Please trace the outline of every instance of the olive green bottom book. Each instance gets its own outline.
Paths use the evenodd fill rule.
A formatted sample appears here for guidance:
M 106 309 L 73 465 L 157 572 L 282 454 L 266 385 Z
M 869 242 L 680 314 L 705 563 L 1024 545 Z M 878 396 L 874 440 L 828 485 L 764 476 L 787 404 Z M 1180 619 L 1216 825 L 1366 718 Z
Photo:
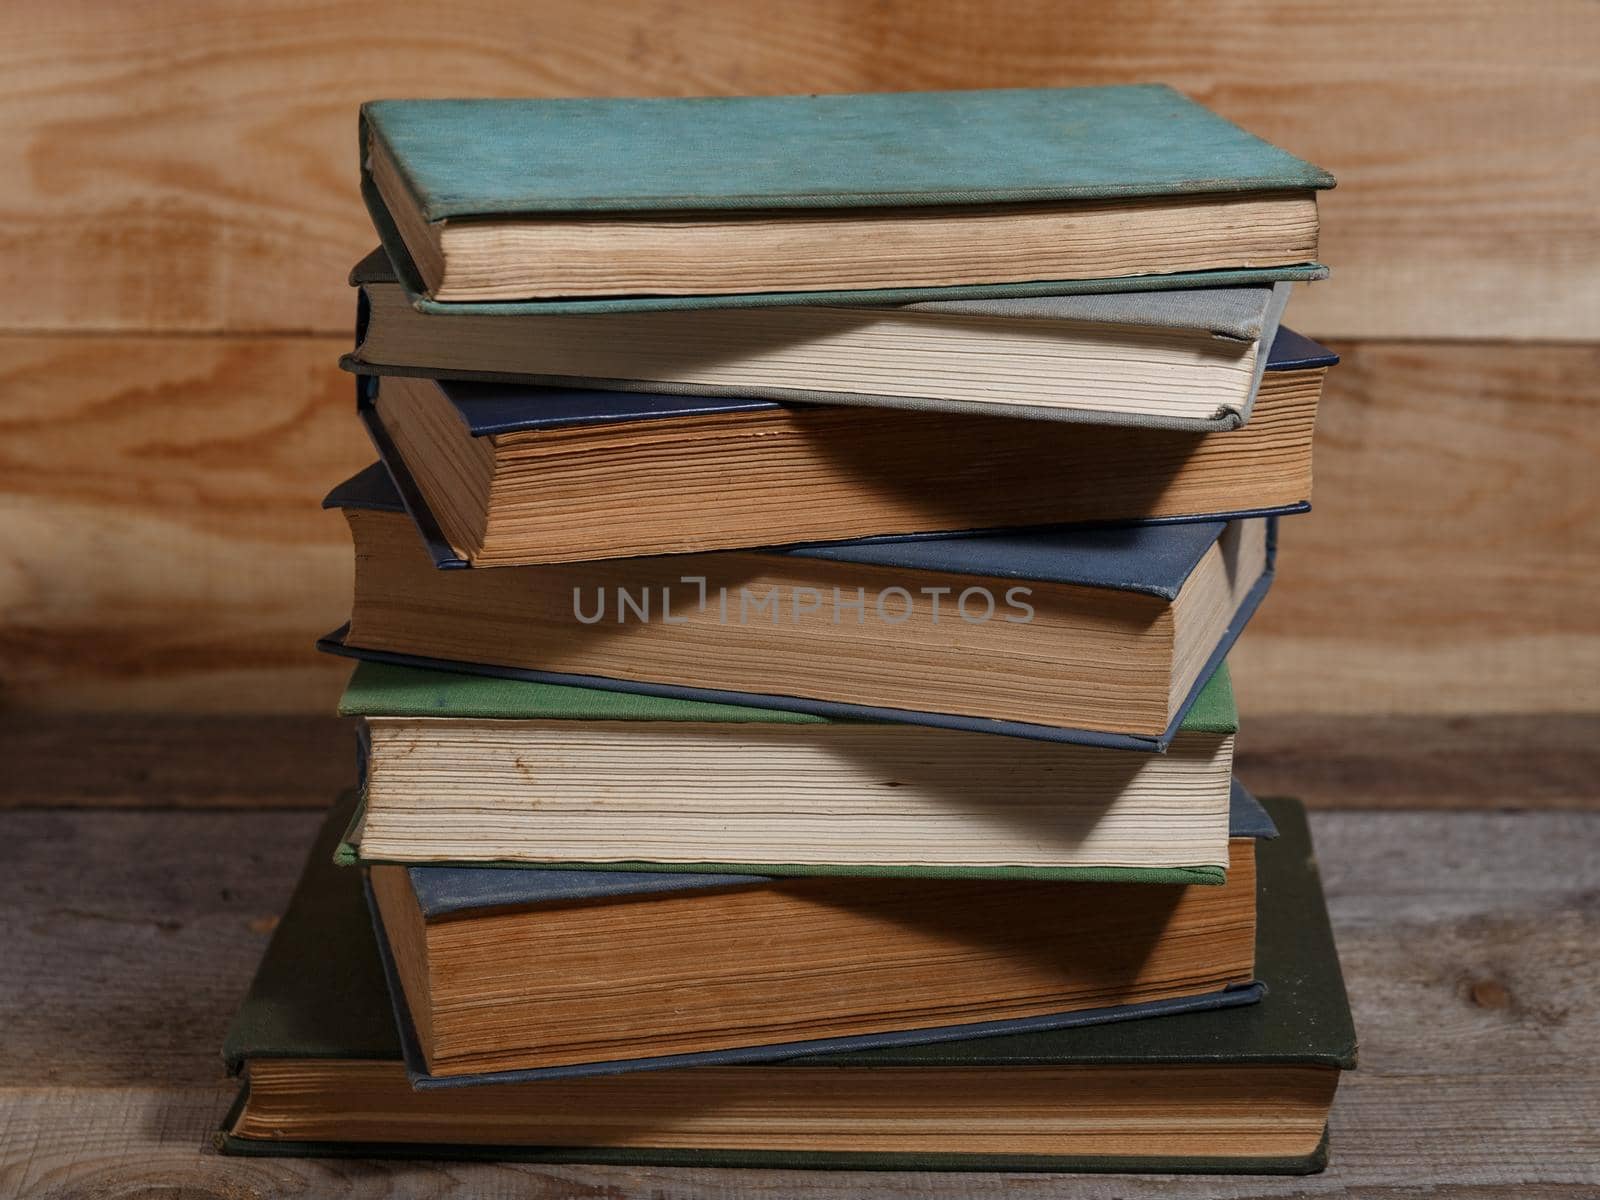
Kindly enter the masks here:
M 1259 848 L 1257 975 L 1268 991 L 1257 1004 L 1043 1032 L 798 1057 L 776 1063 L 685 1068 L 415 1092 L 409 1083 L 358 872 L 331 861 L 349 805 L 333 809 L 224 1048 L 225 1062 L 245 1083 L 215 1140 L 229 1154 L 530 1160 L 552 1162 L 851 1169 L 1311 1173 L 1327 1163 L 1326 1121 L 1341 1071 L 1355 1066 L 1355 1036 L 1302 808 L 1293 800 L 1267 800 L 1281 836 Z

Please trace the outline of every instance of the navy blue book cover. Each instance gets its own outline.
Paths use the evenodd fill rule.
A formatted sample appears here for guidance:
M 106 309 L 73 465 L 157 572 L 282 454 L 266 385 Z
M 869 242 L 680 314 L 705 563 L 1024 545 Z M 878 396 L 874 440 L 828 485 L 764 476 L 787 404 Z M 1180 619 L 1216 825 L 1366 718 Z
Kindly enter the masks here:
M 815 557 L 916 570 L 1121 590 L 1172 600 L 1228 524 L 1223 521 L 1044 530 L 947 538 L 883 538 L 756 551 L 781 556 Z M 772 693 L 752 693 L 422 657 L 349 645 L 344 627 L 317 642 L 322 651 L 360 659 L 635 693 L 806 712 L 829 717 L 904 723 L 1149 752 L 1164 752 L 1202 689 L 1263 600 L 1273 581 L 1277 520 L 1267 517 L 1267 565 L 1243 598 L 1165 730 L 1156 735 L 1108 732 L 917 710 L 899 709 Z M 420 495 L 402 503 L 402 489 L 381 464 L 375 464 L 334 489 L 324 501 L 325 507 L 418 513 Z

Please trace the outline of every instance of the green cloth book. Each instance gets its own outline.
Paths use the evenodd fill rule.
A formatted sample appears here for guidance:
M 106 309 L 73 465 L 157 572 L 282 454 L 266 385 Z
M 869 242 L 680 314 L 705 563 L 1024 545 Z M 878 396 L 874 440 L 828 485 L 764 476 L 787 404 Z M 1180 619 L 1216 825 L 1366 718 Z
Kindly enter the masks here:
M 1316 191 L 1334 184 L 1328 173 L 1242 130 L 1163 84 L 1108 87 L 675 99 L 381 100 L 363 105 L 360 130 L 364 194 L 390 258 L 437 304 L 486 303 L 598 304 L 610 311 L 757 296 L 772 304 L 830 292 L 856 303 L 932 298 L 939 288 L 983 289 L 983 294 L 1061 294 L 1082 283 L 1184 276 L 1191 287 L 1213 272 L 1232 272 L 1225 284 L 1302 277 L 1316 260 Z
M 1268 994 L 1253 1005 L 1043 1032 L 813 1056 L 765 1064 L 650 1072 L 424 1092 L 412 1091 L 358 872 L 338 870 L 330 857 L 351 802 L 333 807 L 224 1046 L 225 1066 L 246 1082 L 216 1141 L 224 1153 L 508 1159 L 555 1162 L 877 1169 L 1136 1171 L 1305 1173 L 1324 1166 L 1325 1121 L 1340 1071 L 1355 1066 L 1356 1041 L 1303 811 L 1294 800 L 1265 802 L 1281 834 L 1259 851 L 1257 973 Z M 1108 1120 L 1116 1131 L 1114 1147 L 1102 1135 Z
M 363 718 L 364 806 L 338 853 L 341 864 L 388 862 L 780 875 L 892 875 L 1166 883 L 1223 883 L 1229 854 L 1232 746 L 1238 718 L 1226 664 L 1205 684 L 1166 754 L 1000 738 L 985 733 L 828 718 L 811 714 L 365 662 L 356 668 L 339 707 L 341 714 Z

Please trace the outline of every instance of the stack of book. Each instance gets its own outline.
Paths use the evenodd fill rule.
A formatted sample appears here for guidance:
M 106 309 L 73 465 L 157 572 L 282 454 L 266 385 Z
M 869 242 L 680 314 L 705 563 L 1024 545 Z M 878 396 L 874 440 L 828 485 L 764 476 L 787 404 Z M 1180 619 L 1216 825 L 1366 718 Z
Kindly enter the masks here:
M 383 247 L 358 265 L 357 406 L 381 460 L 331 492 L 355 538 L 354 612 L 322 648 L 359 660 L 341 705 L 361 726 L 361 788 L 335 805 L 225 1047 L 227 1065 L 247 1081 L 218 1141 L 229 1152 L 384 1154 L 745 1165 L 1296 1172 L 1325 1161 L 1327 1112 L 1355 1041 L 1302 812 L 1292 801 L 1257 802 L 1231 776 L 1237 717 L 1225 656 L 1272 583 L 1279 518 L 1308 508 L 1315 406 L 1333 354 L 1280 324 L 1290 282 L 1318 278 L 1316 194 L 1331 178 L 1161 86 L 947 93 L 675 100 L 391 101 L 364 107 L 361 185 Z

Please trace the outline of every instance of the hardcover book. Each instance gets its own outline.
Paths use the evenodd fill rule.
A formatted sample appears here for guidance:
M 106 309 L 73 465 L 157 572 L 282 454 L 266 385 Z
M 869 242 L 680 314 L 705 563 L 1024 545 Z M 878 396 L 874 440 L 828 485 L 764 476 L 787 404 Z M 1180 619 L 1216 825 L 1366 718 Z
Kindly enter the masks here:
M 388 472 L 370 469 L 337 488 L 324 503 L 344 510 L 356 547 L 355 595 L 350 625 L 320 643 L 325 650 L 364 658 L 667 696 L 1147 750 L 1165 749 L 1185 713 L 1271 585 L 1274 522 L 1260 519 L 934 539 L 886 539 L 752 552 L 731 552 L 477 570 L 437 570 L 429 548 L 449 554 L 413 484 L 396 489 Z
M 890 407 L 1202 431 L 1237 428 L 1248 419 L 1289 291 L 1289 284 L 865 306 L 830 306 L 573 316 L 427 315 L 413 310 L 381 249 L 359 263 L 350 276 L 359 287 L 356 349 L 341 364 L 358 373 L 487 379 L 575 388 Z
M 363 105 L 360 131 L 363 193 L 386 249 L 440 311 L 457 302 L 544 301 L 544 311 L 576 301 L 615 312 L 676 298 L 724 306 L 737 296 L 784 304 L 825 293 L 850 302 L 927 298 L 938 288 L 1063 294 L 1077 281 L 1122 283 L 1106 290 L 1137 290 L 1134 280 L 1237 282 L 1316 275 L 1316 189 L 1333 186 L 1329 174 L 1253 136 L 1163 85 L 1113 87 L 688 99 L 384 100 Z
M 879 536 L 1137 520 L 1188 520 L 1306 509 L 1311 490 L 1313 430 L 1324 377 L 1336 356 L 1285 329 L 1274 337 L 1249 425 L 1222 433 L 1015 421 L 1001 416 L 930 412 L 913 415 L 869 408 L 772 402 L 745 397 L 564 390 L 525 385 L 394 376 L 362 381 L 359 409 L 382 456 L 411 477 L 456 555 L 480 566 L 515 565 Z M 1163 369 L 1139 386 L 1165 396 L 1172 375 Z M 1242 421 L 1244 413 L 1217 409 L 1215 424 Z M 560 318 L 589 327 L 611 318 Z M 600 507 L 609 515 L 603 523 L 587 519 Z M 471 339 L 451 338 L 469 354 Z
M 773 878 L 745 875 L 384 866 L 368 871 L 372 907 L 416 1087 L 454 1086 L 780 1059 L 797 1054 L 1034 1030 L 1254 998 L 1255 838 L 1242 835 L 1230 841 L 1231 877 L 1220 887 L 868 878 Z
M 226 1154 L 391 1156 L 852 1169 L 1199 1171 L 1299 1173 L 1321 1169 L 1326 1155 L 1324 1126 L 1340 1070 L 1355 1066 L 1355 1039 L 1302 812 L 1293 801 L 1266 802 L 1281 837 L 1260 845 L 1255 963 L 1267 995 L 1258 1003 L 1132 1021 L 801 1056 L 775 1061 L 418 1091 L 412 1088 L 358 874 L 333 866 L 329 855 L 351 811 L 348 803 L 333 809 L 224 1046 L 225 1065 L 245 1083 L 216 1140 Z
M 891 723 L 830 720 L 821 716 L 360 662 L 341 700 L 340 714 L 362 718 L 364 803 L 344 855 L 361 861 L 803 875 L 892 875 L 1221 884 L 1227 865 L 1232 749 L 1237 717 L 1225 663 L 1204 687 L 1167 752 L 1160 755 Z
M 765 877 L 756 875 L 386 866 L 368 868 L 369 898 L 401 1018 L 415 1087 L 441 1087 L 780 1059 L 797 1054 L 1043 1029 L 1208 1004 L 1254 1001 L 1255 841 L 1231 839 L 1229 878 L 1220 886 L 865 877 Z

